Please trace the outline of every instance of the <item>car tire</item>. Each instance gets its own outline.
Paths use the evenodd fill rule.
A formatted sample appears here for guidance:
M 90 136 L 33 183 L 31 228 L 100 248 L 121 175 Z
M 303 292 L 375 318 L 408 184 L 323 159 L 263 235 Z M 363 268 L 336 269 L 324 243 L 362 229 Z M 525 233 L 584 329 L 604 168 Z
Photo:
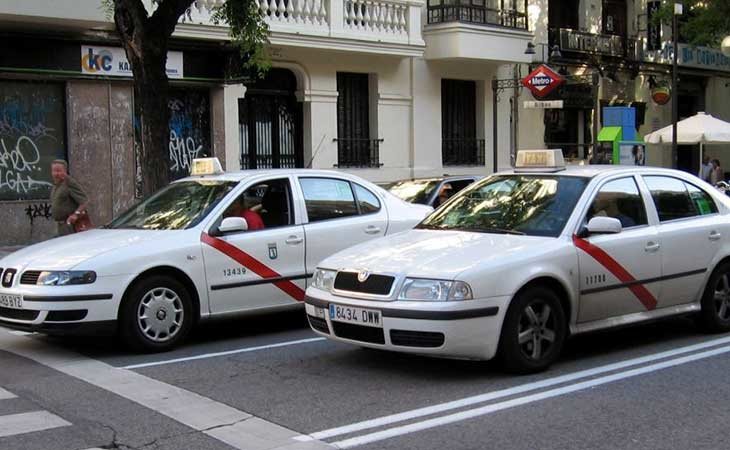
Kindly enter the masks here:
M 541 286 L 534 286 L 519 292 L 510 304 L 503 323 L 498 351 L 498 356 L 504 368 L 510 372 L 524 374 L 539 372 L 546 369 L 559 357 L 567 334 L 567 330 L 565 314 L 558 297 L 552 290 Z
M 709 278 L 701 300 L 701 311 L 699 317 L 699 324 L 706 332 L 717 333 L 730 331 L 730 263 L 723 263 L 716 267 Z
M 134 350 L 146 352 L 162 352 L 170 350 L 180 344 L 187 336 L 193 324 L 193 310 L 190 294 L 183 284 L 171 277 L 162 275 L 156 275 L 141 279 L 132 286 L 125 297 L 120 310 L 120 322 L 119 327 L 121 335 L 125 343 Z

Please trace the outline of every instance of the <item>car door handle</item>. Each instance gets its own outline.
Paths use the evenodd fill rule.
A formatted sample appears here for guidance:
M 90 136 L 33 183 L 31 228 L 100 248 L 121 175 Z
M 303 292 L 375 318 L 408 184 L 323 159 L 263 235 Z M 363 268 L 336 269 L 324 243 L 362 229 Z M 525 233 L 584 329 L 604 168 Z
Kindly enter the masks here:
M 654 252 L 660 249 L 660 244 L 653 242 L 652 243 L 651 241 L 646 244 L 645 249 L 646 252 Z
M 712 230 L 714 231 L 711 231 L 708 237 L 709 240 L 714 241 L 720 240 L 722 236 L 719 232 Z
M 292 245 L 296 245 L 302 243 L 304 239 L 303 238 L 298 236 L 293 235 L 291 236 L 290 236 L 285 240 L 286 244 Z
M 380 233 L 381 229 L 380 227 L 370 225 L 365 228 L 365 233 L 370 234 L 376 234 Z

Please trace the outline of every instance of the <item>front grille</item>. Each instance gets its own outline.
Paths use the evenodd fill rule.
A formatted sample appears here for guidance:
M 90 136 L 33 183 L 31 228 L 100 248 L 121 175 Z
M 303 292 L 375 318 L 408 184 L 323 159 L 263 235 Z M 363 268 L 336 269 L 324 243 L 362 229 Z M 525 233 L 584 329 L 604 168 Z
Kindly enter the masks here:
M 23 284 L 31 285 L 35 285 L 40 277 L 41 271 L 29 271 L 31 270 L 23 272 L 23 273 L 20 279 L 20 283 Z
M 434 347 L 439 347 L 443 345 L 445 340 L 445 337 L 443 333 L 433 332 L 426 332 L 402 330 L 391 330 L 390 335 L 391 343 L 395 345 L 411 347 L 419 347 L 423 348 Z
M 337 290 L 355 292 L 383 296 L 389 294 L 395 277 L 384 275 L 372 274 L 363 282 L 359 282 L 357 272 L 338 272 L 333 286 Z
M 379 328 L 370 327 L 350 324 L 337 322 L 332 322 L 333 333 L 338 337 L 364 342 L 379 344 L 384 344 L 385 342 L 383 330 Z
M 329 329 L 326 320 L 321 318 L 316 317 L 308 314 L 308 319 L 311 327 L 316 330 L 323 333 L 329 334 Z
M 45 320 L 48 321 L 60 322 L 67 321 L 76 321 L 83 320 L 87 316 L 88 310 L 65 310 L 63 311 L 50 311 L 47 316 Z
M 25 310 L 15 309 L 0 307 L 0 317 L 9 319 L 20 320 L 32 321 L 36 319 L 41 311 L 31 310 Z

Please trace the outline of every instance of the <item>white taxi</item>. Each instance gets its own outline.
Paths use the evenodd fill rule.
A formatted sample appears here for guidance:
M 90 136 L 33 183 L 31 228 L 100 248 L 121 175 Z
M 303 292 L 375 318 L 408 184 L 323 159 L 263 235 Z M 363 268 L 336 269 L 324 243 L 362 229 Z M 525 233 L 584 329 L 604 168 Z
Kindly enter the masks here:
M 680 314 L 697 313 L 707 330 L 730 331 L 730 200 L 706 183 L 684 172 L 662 168 L 615 166 L 564 166 L 560 150 L 519 152 L 517 169 L 492 175 L 459 193 L 410 231 L 353 247 L 328 258 L 316 268 L 313 285 L 307 289 L 306 309 L 312 330 L 333 340 L 388 350 L 454 358 L 489 359 L 499 355 L 507 368 L 521 373 L 545 369 L 558 357 L 566 336 Z
M 198 320 L 238 313 L 302 306 L 306 284 L 319 260 L 356 243 L 412 228 L 433 209 L 409 204 L 367 181 L 345 173 L 302 169 L 261 170 L 223 173 L 217 159 L 194 160 L 192 176 L 172 183 L 123 214 L 105 227 L 36 244 L 0 259 L 0 326 L 51 333 L 119 331 L 135 348 L 151 351 L 166 350 L 180 342 Z

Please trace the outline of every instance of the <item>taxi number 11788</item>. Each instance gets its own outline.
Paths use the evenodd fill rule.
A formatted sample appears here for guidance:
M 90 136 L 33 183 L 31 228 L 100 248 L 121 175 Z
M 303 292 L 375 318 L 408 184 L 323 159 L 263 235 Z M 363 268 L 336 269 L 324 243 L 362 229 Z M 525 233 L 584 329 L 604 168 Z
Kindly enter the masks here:
M 329 310 L 330 320 L 339 322 L 343 322 L 373 327 L 382 328 L 381 311 L 345 306 L 341 305 L 329 304 Z

